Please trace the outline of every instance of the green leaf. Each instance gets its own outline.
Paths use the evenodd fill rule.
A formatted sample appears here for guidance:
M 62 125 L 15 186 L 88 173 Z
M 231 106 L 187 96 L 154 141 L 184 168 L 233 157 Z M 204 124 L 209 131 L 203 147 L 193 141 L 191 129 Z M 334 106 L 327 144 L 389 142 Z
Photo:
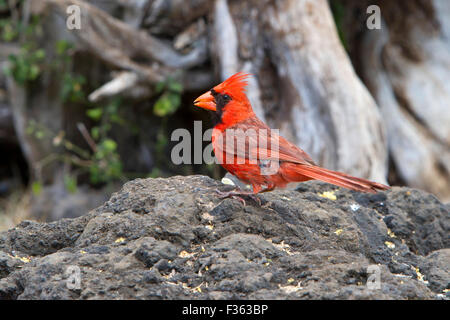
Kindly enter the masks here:
M 155 87 L 155 91 L 157 95 L 158 94 L 161 93 L 164 89 L 166 85 L 167 84 L 163 81 L 159 82 L 158 82 Z
M 38 196 L 42 191 L 42 184 L 38 181 L 34 181 L 32 184 L 32 191 L 34 195 Z
M 177 110 L 179 106 L 181 101 L 181 97 L 177 94 L 171 93 L 167 93 L 168 92 L 165 93 L 159 97 L 159 99 L 155 102 L 153 111 L 155 115 L 162 117 L 172 114 Z
M 117 114 L 112 114 L 110 119 L 112 123 L 116 123 L 120 125 L 124 125 L 126 123 L 125 119 L 120 116 Z
M 179 94 L 173 93 L 169 93 L 168 96 L 169 101 L 170 99 L 171 107 L 171 111 L 172 113 L 176 111 L 179 107 L 181 103 L 181 97 Z
M 77 191 L 77 180 L 75 176 L 69 175 L 65 175 L 64 178 L 64 183 L 66 190 L 70 193 L 76 193 Z
M 45 136 L 45 132 L 43 130 L 39 129 L 35 132 L 35 137 L 40 140 L 44 138 Z
M 92 108 L 94 109 L 90 109 L 86 111 L 87 116 L 96 121 L 99 121 L 101 119 L 103 112 L 104 111 L 100 108 Z
M 61 41 L 57 41 L 55 47 L 56 45 L 56 53 L 59 55 L 65 54 L 68 50 L 72 48 L 73 46 L 72 44 L 65 40 L 59 40 Z
M 114 140 L 110 139 L 105 139 L 102 144 L 102 145 L 106 151 L 112 152 L 116 150 L 117 146 L 117 144 Z
M 155 115 L 162 117 L 168 114 L 168 113 L 170 109 L 170 102 L 167 97 L 167 95 L 161 95 L 163 96 L 159 97 L 157 101 L 155 102 L 153 110 Z
M 99 127 L 92 127 L 91 130 L 91 134 L 94 140 L 98 140 L 100 136 L 100 132 Z
M 174 81 L 169 81 L 168 85 L 168 89 L 173 92 L 178 93 L 182 93 L 183 89 L 182 83 Z
M 35 58 L 39 60 L 43 60 L 45 57 L 45 50 L 41 49 L 39 49 L 35 51 L 34 56 Z
M 27 78 L 31 80 L 35 80 L 38 76 L 40 72 L 40 69 L 38 65 L 36 65 L 34 64 L 30 66 L 29 71 Z

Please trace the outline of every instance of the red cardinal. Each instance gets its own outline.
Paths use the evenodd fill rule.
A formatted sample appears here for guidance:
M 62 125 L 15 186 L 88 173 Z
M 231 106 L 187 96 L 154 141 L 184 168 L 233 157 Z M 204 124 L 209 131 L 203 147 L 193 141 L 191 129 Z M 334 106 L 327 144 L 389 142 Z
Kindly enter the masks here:
M 243 73 L 237 73 L 196 99 L 194 105 L 213 111 L 213 120 L 215 124 L 212 137 L 212 141 L 214 152 L 224 168 L 244 182 L 252 185 L 254 193 L 269 191 L 277 187 L 284 187 L 291 182 L 299 182 L 316 179 L 353 190 L 364 192 L 375 193 L 379 190 L 386 190 L 391 188 L 385 185 L 323 168 L 316 165 L 308 154 L 273 131 L 256 116 L 245 93 L 245 88 L 248 83 L 244 80 L 250 75 Z M 246 135 L 243 147 L 238 145 L 239 134 L 227 135 L 227 132 L 248 132 L 253 129 L 256 134 Z M 274 164 L 277 170 L 266 175 L 267 168 Z

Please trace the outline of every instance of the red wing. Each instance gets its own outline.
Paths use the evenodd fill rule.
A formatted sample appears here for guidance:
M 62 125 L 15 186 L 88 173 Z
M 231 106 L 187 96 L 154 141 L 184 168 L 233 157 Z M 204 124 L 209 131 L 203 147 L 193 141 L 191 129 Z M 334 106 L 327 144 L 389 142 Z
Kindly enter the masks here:
M 267 160 L 284 161 L 302 164 L 314 165 L 313 161 L 304 151 L 277 134 L 260 120 L 256 118 L 252 117 L 241 122 L 229 128 L 224 132 L 214 130 L 213 134 L 214 138 L 214 145 L 216 156 L 220 153 L 225 152 L 227 156 L 256 160 Z

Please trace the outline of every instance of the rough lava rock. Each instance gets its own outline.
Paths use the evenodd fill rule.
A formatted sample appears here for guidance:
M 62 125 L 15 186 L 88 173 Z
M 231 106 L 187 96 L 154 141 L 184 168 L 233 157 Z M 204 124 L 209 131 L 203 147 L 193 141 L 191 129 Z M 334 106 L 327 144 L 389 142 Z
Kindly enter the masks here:
M 215 190 L 225 191 L 231 187 L 203 176 L 176 177 L 165 179 L 138 179 L 127 183 L 102 206 L 81 217 L 49 223 L 23 222 L 15 228 L 0 234 L 0 299 L 449 299 L 450 279 L 450 209 L 427 192 L 399 187 L 376 195 L 357 193 L 318 182 L 303 183 L 295 190 L 280 190 L 259 195 L 261 205 L 248 198 L 245 206 L 237 199 L 220 199 Z

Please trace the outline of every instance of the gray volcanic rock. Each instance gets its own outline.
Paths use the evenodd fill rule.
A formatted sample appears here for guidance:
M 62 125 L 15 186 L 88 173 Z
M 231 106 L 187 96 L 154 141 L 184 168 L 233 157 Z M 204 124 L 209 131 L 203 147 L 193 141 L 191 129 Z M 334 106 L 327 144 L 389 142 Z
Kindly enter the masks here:
M 318 182 L 303 183 L 295 190 L 275 191 L 259 195 L 261 205 L 247 198 L 245 207 L 238 199 L 220 199 L 214 190 L 226 191 L 231 188 L 204 176 L 138 179 L 127 183 L 102 206 L 81 217 L 49 223 L 23 222 L 15 228 L 0 234 L 0 299 L 448 299 L 450 255 L 450 217 L 448 208 L 431 195 L 421 191 L 407 188 L 394 188 L 388 192 L 371 195 L 354 192 Z

